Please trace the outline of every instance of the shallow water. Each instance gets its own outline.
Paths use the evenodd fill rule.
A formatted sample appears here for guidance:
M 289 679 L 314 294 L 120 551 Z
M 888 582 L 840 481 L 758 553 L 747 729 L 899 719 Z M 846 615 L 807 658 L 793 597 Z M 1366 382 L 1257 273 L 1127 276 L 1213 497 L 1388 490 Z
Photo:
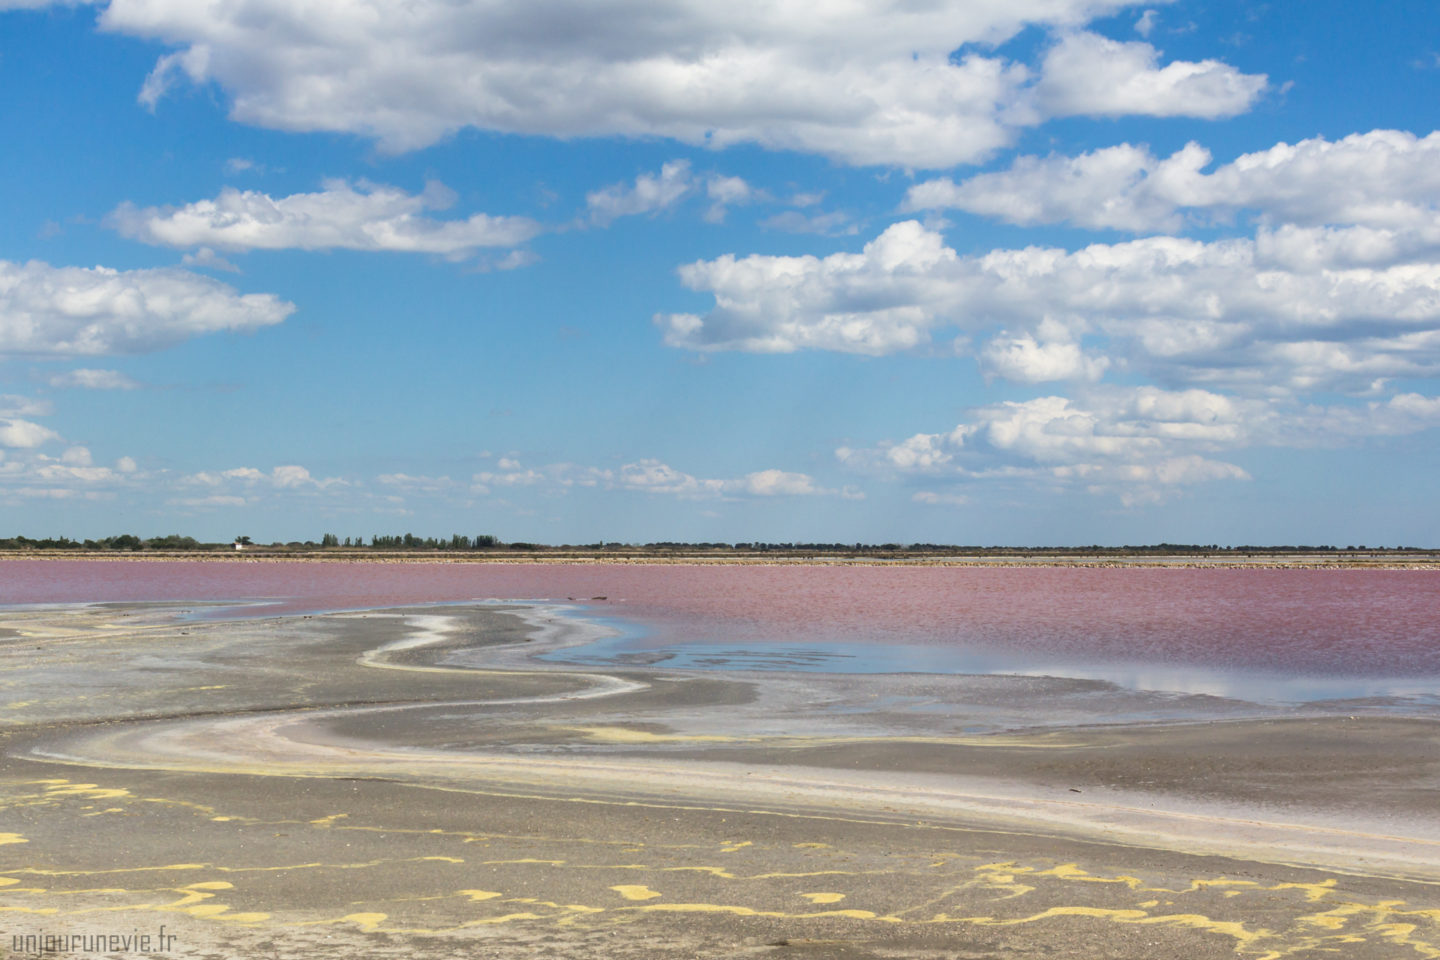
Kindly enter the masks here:
M 267 600 L 266 604 L 225 613 L 250 616 L 487 599 L 571 600 L 624 626 L 620 636 L 564 654 L 569 659 L 594 664 L 841 672 L 1018 673 L 1106 679 L 1124 686 L 1278 701 L 1398 696 L 1427 700 L 1440 691 L 1440 572 L 1378 570 L 743 566 L 164 562 L 6 560 L 0 563 L 0 603 Z

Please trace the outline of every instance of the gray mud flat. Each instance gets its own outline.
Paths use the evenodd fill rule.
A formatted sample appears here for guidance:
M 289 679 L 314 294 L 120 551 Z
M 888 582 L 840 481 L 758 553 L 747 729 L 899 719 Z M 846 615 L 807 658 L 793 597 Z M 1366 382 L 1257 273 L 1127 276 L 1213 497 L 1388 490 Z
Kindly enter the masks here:
M 580 668 L 534 658 L 594 638 L 596 628 L 559 607 L 479 605 L 224 621 L 187 619 L 185 605 L 122 604 L 7 611 L 0 615 L 0 957 L 25 954 L 49 937 L 108 938 L 95 956 L 319 957 L 1344 958 L 1440 957 L 1440 726 L 1432 716 L 1165 697 L 1066 678 L 883 676 Z

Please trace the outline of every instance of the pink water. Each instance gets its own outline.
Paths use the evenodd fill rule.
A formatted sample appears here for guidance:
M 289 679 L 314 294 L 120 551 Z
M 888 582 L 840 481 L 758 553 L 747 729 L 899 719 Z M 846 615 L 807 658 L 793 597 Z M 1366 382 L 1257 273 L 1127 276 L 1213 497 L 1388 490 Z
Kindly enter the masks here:
M 676 566 L 62 561 L 0 560 L 0 603 L 272 599 L 280 602 L 253 611 L 266 614 L 481 599 L 607 599 L 588 604 L 594 613 L 638 625 L 637 635 L 624 641 L 633 649 L 698 643 L 753 647 L 803 644 L 835 650 L 901 651 L 984 655 L 988 662 L 1095 664 L 1108 662 L 1299 676 L 1440 678 L 1440 574 L 1422 571 L 1207 569 Z

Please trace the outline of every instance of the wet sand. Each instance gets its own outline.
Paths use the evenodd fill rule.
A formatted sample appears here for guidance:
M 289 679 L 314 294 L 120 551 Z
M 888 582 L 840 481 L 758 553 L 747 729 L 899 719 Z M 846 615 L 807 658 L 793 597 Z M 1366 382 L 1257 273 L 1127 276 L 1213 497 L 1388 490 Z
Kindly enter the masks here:
M 727 957 L 1440 957 L 1440 721 L 1378 702 L 1288 706 L 1130 691 L 1088 679 L 575 668 L 534 658 L 598 636 L 558 607 L 479 605 L 224 621 L 195 620 L 196 604 L 107 604 L 6 610 L 0 617 L 0 953 L 46 934 L 169 935 L 163 950 L 114 952 L 114 956 Z

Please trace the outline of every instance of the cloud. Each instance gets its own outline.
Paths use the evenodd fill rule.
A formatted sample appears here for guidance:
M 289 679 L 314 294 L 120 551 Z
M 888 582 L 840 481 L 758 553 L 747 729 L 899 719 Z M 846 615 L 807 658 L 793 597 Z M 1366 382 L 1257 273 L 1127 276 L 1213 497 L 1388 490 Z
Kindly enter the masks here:
M 754 203 L 769 198 L 765 192 L 756 188 L 740 177 L 717 174 L 711 174 L 706 180 L 705 186 L 706 194 L 711 204 L 705 215 L 706 222 L 717 223 L 723 222 L 729 206 Z
M 974 408 L 963 423 L 944 433 L 921 435 L 861 452 L 843 447 L 836 456 L 850 467 L 932 477 L 950 483 L 1015 482 L 1059 489 L 1076 487 L 1098 494 L 1113 494 L 1128 504 L 1166 499 L 1175 488 L 1220 480 L 1246 480 L 1250 475 L 1240 466 L 1202 454 L 1223 447 L 1231 420 L 1214 421 L 1215 409 L 1225 410 L 1225 398 L 1197 391 L 1169 394 L 1149 387 L 1128 394 L 1118 391 L 1097 395 L 1087 404 L 1055 395 Z M 919 491 L 911 499 L 926 504 L 964 504 L 969 496 L 948 487 L 941 492 Z
M 8 394 L 0 396 L 0 417 L 44 416 L 53 413 L 53 406 L 49 401 L 39 400 L 19 395 Z
M 503 457 L 498 460 L 496 470 L 477 472 L 472 478 L 471 492 L 487 496 L 497 489 L 530 488 L 547 495 L 559 494 L 578 486 L 673 496 L 683 499 L 732 499 L 744 497 L 811 496 L 838 495 L 858 500 L 862 495 L 850 489 L 836 490 L 821 487 L 807 474 L 771 469 L 754 472 L 738 478 L 701 478 L 677 469 L 656 458 L 645 458 L 624 464 L 617 469 L 590 467 L 569 463 L 559 463 L 537 468 L 527 467 L 515 459 Z
M 217 472 L 203 471 L 183 476 L 178 481 L 181 486 L 198 486 L 214 488 L 237 486 L 248 488 L 260 487 L 286 491 L 318 491 L 351 486 L 348 481 L 337 477 L 315 478 L 306 467 L 295 465 L 281 465 L 273 468 L 269 473 L 253 467 L 239 467 Z
M 858 232 L 858 226 L 851 221 L 848 215 L 838 211 L 826 213 L 806 214 L 798 210 L 787 210 L 761 221 L 759 226 L 784 232 L 802 234 L 815 234 L 829 236 L 852 235 Z
M 771 469 L 754 472 L 735 479 L 701 479 L 677 470 L 658 460 L 648 459 L 624 465 L 616 474 L 613 483 L 620 488 L 692 499 L 751 497 L 843 496 L 850 500 L 864 497 L 849 488 L 838 490 L 821 487 L 808 474 Z
M 925 347 L 942 328 L 994 337 L 978 354 L 990 372 L 1026 383 L 1052 379 L 1093 379 L 1114 363 L 1165 382 L 1202 384 L 1265 393 L 1330 389 L 1364 393 L 1386 378 L 1440 376 L 1440 263 L 1425 262 L 1388 267 L 1290 271 L 1262 261 L 1257 240 L 1204 241 L 1155 236 L 1119 244 L 1094 244 L 1073 252 L 1036 246 L 961 257 L 935 232 L 912 220 L 894 224 L 856 253 L 793 257 L 728 255 L 683 266 L 678 273 L 687 288 L 713 293 L 716 305 L 708 314 L 662 314 L 655 318 L 668 345 L 702 351 L 786 352 L 816 349 L 878 356 Z
M 816 486 L 813 478 L 805 474 L 772 469 L 751 473 L 742 479 L 743 487 L 748 493 L 757 496 L 807 496 L 825 492 Z
M 314 479 L 306 468 L 296 465 L 276 466 L 272 471 L 272 481 L 277 488 L 286 489 L 293 489 L 308 486 L 321 486 L 340 481 L 333 480 L 323 481 L 318 481 Z
M 100 1 L 98 0 L 0 0 L 0 11 L 13 10 L 36 10 L 51 6 L 69 6 L 86 5 Z
M 619 217 L 653 213 L 673 207 L 689 194 L 694 187 L 689 162 L 683 159 L 664 163 L 658 175 L 644 174 L 637 176 L 632 185 L 616 184 L 587 194 L 587 206 L 591 221 L 600 225 L 609 224 Z
M 206 497 L 190 498 L 179 498 L 168 501 L 175 505 L 194 508 L 223 507 L 239 507 L 246 506 L 249 501 L 244 497 L 231 495 L 215 495 Z
M 50 376 L 46 381 L 50 386 L 60 388 L 75 388 L 109 390 L 131 390 L 140 388 L 142 384 L 115 370 L 81 368 Z
M 672 495 L 688 498 L 705 498 L 722 496 L 726 489 L 726 481 L 715 479 L 700 479 L 676 469 L 656 459 L 644 459 L 640 461 L 623 465 L 615 477 L 615 484 L 622 489 L 635 490 L 651 493 Z
M 206 277 L 178 269 L 120 271 L 106 268 L 54 267 L 36 260 L 21 264 L 0 260 L 0 355 L 79 356 L 150 352 L 195 336 L 215 332 L 247 332 L 282 322 L 294 310 L 294 306 L 269 294 L 237 294 L 233 288 Z
M 971 503 L 970 497 L 963 494 L 931 491 L 918 491 L 911 496 L 913 502 L 930 505 L 961 506 Z
M 1147 147 L 1123 144 L 1076 156 L 1019 157 L 1008 170 L 976 176 L 957 184 L 945 177 L 912 186 L 902 207 L 907 210 L 956 208 L 1023 225 L 1068 222 L 1082 227 L 1119 229 L 1137 232 L 1180 229 L 1189 214 L 1223 219 L 1245 209 L 1257 212 L 1270 224 L 1296 228 L 1332 225 L 1369 228 L 1367 233 L 1349 235 L 1350 251 L 1336 250 L 1326 263 L 1394 262 L 1405 253 L 1433 249 L 1440 240 L 1440 131 L 1421 138 L 1404 131 L 1376 130 L 1331 141 L 1319 137 L 1240 156 L 1210 173 L 1202 172 L 1213 161 L 1209 151 L 1193 142 L 1166 158 L 1156 158 Z
M 703 218 L 709 223 L 723 223 L 729 206 L 753 203 L 768 199 L 767 195 L 739 177 L 711 172 L 700 176 L 695 175 L 688 160 L 678 159 L 664 163 L 657 174 L 643 173 L 637 176 L 631 184 L 617 183 L 587 194 L 587 206 L 589 221 L 603 227 L 624 216 L 652 215 L 675 207 L 691 197 L 702 192 L 711 203 Z
M 113 497 L 116 491 L 131 486 L 137 481 L 147 479 L 131 458 L 123 457 L 116 461 L 114 467 L 95 464 L 89 448 L 73 445 L 56 458 L 36 452 L 5 460 L 0 466 L 0 497 L 19 496 L 29 498 L 69 499 L 73 498 L 98 499 Z
M 225 188 L 214 200 L 204 200 L 176 208 L 138 208 L 125 203 L 109 216 L 109 223 L 123 235 L 150 244 L 180 248 L 207 247 L 241 251 L 257 249 L 352 250 L 427 253 L 462 259 L 481 248 L 516 246 L 540 233 L 540 225 L 527 218 L 476 214 L 464 220 L 439 220 L 421 215 L 422 211 L 445 208 L 453 202 L 453 193 L 434 182 L 421 194 L 411 195 L 395 187 L 361 182 L 353 186 L 345 180 L 326 180 L 321 192 L 274 198 L 262 192 Z
M 1247 75 L 1216 59 L 1197 62 L 1174 61 L 1160 68 L 1158 51 L 1146 42 L 1120 42 L 1089 32 L 1066 33 L 1043 57 L 1040 80 L 1034 92 L 1041 109 L 1047 116 L 1102 115 L 1184 116 L 1211 119 L 1230 117 L 1246 111 L 1268 84 L 1265 75 Z
M 689 289 L 714 291 L 718 307 L 705 317 L 683 314 L 656 317 L 668 344 L 703 350 L 730 349 L 754 352 L 789 352 L 807 348 L 876 355 L 909 349 L 925 341 L 942 304 L 933 294 L 946 295 L 945 285 L 931 278 L 948 274 L 958 260 L 940 236 L 911 221 L 892 226 L 856 254 L 835 254 L 825 258 L 754 256 L 738 259 L 731 255 L 680 267 L 680 278 Z
M 239 267 L 217 254 L 210 247 L 200 247 L 193 253 L 187 253 L 182 256 L 182 265 L 212 269 L 235 273 L 240 272 Z
M 418 492 L 432 494 L 448 492 L 456 487 L 455 482 L 448 476 L 433 477 L 421 475 L 412 475 L 401 473 L 379 475 L 376 480 L 383 485 L 408 492 Z
M 472 475 L 471 492 L 483 495 L 491 494 L 494 488 L 537 488 L 546 493 L 562 492 L 573 487 L 594 487 L 613 478 L 611 471 L 568 463 L 554 463 L 538 469 L 523 466 L 518 460 L 510 457 L 499 457 L 495 470 L 478 472 Z
M 1061 324 L 1042 322 L 1040 341 L 1034 335 L 1010 336 L 1004 333 L 989 341 L 980 352 L 979 358 L 983 368 L 1010 381 L 1024 383 L 1069 380 L 1099 380 L 1111 363 L 1107 357 L 1089 355 L 1074 340 L 1070 331 Z
M 1016 483 L 1052 489 L 1074 488 L 1117 497 L 1126 505 L 1160 502 L 1181 488 L 1210 482 L 1250 480 L 1248 470 L 1223 458 L 1252 447 L 1343 447 L 1378 437 L 1410 434 L 1440 426 L 1440 399 L 1407 393 L 1382 401 L 1325 405 L 1305 404 L 1282 399 L 1232 397 L 1201 389 L 1173 390 L 1143 386 L 1089 388 L 1076 397 L 1048 396 L 976 407 L 949 431 L 918 434 L 865 449 L 839 448 L 835 456 L 845 466 L 861 472 L 947 483 L 943 492 L 922 491 L 911 499 L 932 504 L 952 502 L 953 484 Z
M 1156 195 L 1167 181 L 1167 174 L 1178 165 L 1189 172 L 1196 157 L 1193 146 L 1160 163 L 1144 148 L 1124 144 L 1073 157 L 1020 157 L 1005 171 L 978 175 L 958 184 L 947 178 L 926 181 L 909 188 L 901 210 L 959 209 L 1021 225 L 1066 222 L 1094 229 L 1117 229 L 1138 232 L 1179 229 L 1183 222 L 1172 200 Z
M 146 80 L 139 99 L 153 106 L 179 82 L 216 83 L 228 93 L 234 120 L 280 130 L 346 132 L 376 138 L 387 151 L 422 148 L 464 128 L 553 137 L 660 137 L 714 149 L 742 143 L 819 154 L 849 163 L 938 168 L 976 161 L 1012 140 L 1016 128 L 1041 119 L 1026 101 L 1032 71 L 999 55 L 982 55 L 1031 25 L 1067 32 L 1044 84 L 1045 97 L 1064 110 L 1115 112 L 1131 101 L 1143 111 L 1206 116 L 1233 114 L 1256 81 L 1214 61 L 1158 67 L 1147 45 L 1117 45 L 1122 95 L 1097 99 L 1094 90 L 1063 97 L 1064 72 L 1102 40 L 1070 34 L 1086 22 L 1129 5 L 1115 0 L 1015 0 L 1009 3 L 904 4 L 886 0 L 861 0 L 819 16 L 806 4 L 657 4 L 642 0 L 621 0 L 598 6 L 585 0 L 556 0 L 524 5 L 416 0 L 403 4 L 300 4 L 271 0 L 232 4 L 209 0 L 112 0 L 100 19 L 102 28 L 172 45 Z
M 60 435 L 49 429 L 33 422 L 21 419 L 8 417 L 0 417 L 0 446 L 12 448 L 33 448 L 60 439 Z

